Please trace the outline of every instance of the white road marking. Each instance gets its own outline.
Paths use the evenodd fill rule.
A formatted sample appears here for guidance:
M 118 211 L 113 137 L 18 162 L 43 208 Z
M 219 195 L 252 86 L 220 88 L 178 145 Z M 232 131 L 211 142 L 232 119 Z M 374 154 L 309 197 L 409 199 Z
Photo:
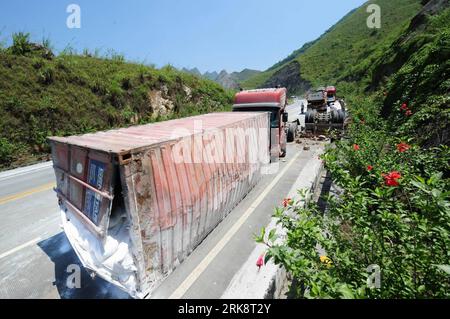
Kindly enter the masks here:
M 4 253 L 0 254 L 0 259 L 1 259 L 10 255 L 22 249 L 32 245 L 41 240 L 41 237 L 38 237 L 34 239 L 27 242 L 12 249 Z
M 233 237 L 237 232 L 268 194 L 284 175 L 290 167 L 300 155 L 302 152 L 298 152 L 256 199 L 253 203 L 227 232 L 224 236 L 210 251 L 185 280 L 181 284 L 169 297 L 169 299 L 180 299 L 205 270 L 219 253 Z

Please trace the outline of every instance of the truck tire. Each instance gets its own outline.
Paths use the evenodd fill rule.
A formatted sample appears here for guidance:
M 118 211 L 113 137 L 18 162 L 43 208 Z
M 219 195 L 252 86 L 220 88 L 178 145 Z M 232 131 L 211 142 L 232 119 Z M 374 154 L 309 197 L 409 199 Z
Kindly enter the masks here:
M 339 116 L 339 123 L 342 124 L 343 124 L 346 116 L 345 115 L 345 111 L 341 110 L 338 110 Z
M 337 110 L 332 110 L 331 113 L 331 123 L 338 123 L 338 114 Z
M 314 119 L 316 114 L 316 110 L 308 110 L 305 115 L 305 123 L 314 123 Z
M 296 122 L 294 123 L 290 123 L 288 130 L 287 137 L 287 142 L 293 142 L 295 139 L 297 128 L 297 124 Z
M 331 121 L 334 125 L 335 124 L 339 123 L 339 112 L 337 110 L 333 110 L 331 114 Z
M 332 114 L 332 120 L 331 118 L 332 123 L 337 124 L 342 124 L 344 121 L 345 117 L 345 113 L 341 110 L 333 110 L 331 116 Z

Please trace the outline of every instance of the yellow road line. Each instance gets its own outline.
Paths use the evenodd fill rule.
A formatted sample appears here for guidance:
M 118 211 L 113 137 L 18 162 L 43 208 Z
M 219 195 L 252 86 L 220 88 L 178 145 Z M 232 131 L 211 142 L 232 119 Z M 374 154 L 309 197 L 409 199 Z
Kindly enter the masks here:
M 51 189 L 57 185 L 53 182 L 51 183 L 45 184 L 36 188 L 30 189 L 26 191 L 12 195 L 1 198 L 0 199 L 0 205 L 26 197 L 31 195 Z

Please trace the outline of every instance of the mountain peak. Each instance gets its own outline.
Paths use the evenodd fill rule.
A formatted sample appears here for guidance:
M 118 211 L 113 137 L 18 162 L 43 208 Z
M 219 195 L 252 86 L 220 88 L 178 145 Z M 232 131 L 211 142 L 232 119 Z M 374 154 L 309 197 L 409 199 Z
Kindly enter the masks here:
M 182 71 L 204 78 L 214 81 L 220 84 L 225 88 L 230 89 L 237 89 L 240 87 L 240 83 L 261 72 L 261 71 L 245 68 L 242 71 L 229 73 L 223 68 L 220 72 L 214 71 L 207 71 L 203 74 L 196 68 L 188 69 L 183 67 Z

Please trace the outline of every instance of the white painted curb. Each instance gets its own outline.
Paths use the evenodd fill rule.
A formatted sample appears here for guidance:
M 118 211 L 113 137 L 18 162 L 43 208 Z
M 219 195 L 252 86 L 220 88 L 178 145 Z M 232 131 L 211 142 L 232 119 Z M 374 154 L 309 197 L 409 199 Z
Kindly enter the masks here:
M 53 163 L 52 161 L 48 161 L 46 162 L 18 168 L 2 172 L 0 172 L 0 181 L 19 176 L 38 171 L 48 168 L 52 167 Z
M 247 260 L 235 275 L 221 297 L 223 299 L 272 299 L 277 298 L 281 295 L 281 290 L 286 279 L 286 271 L 281 267 L 276 265 L 271 261 L 264 265 L 259 270 L 256 264 L 257 259 L 268 249 L 264 244 L 258 244 L 252 252 Z M 321 174 L 323 167 L 322 161 L 318 159 L 321 149 L 314 151 L 316 152 L 304 167 L 300 173 L 296 181 L 290 190 L 287 196 L 295 201 L 299 200 L 299 195 L 297 191 L 301 189 L 307 189 L 307 194 L 306 201 L 300 202 L 300 206 L 304 206 L 311 198 L 320 180 Z M 276 227 L 278 236 L 283 238 L 285 233 L 281 226 L 276 224 L 278 219 L 273 218 L 266 228 L 266 234 Z

